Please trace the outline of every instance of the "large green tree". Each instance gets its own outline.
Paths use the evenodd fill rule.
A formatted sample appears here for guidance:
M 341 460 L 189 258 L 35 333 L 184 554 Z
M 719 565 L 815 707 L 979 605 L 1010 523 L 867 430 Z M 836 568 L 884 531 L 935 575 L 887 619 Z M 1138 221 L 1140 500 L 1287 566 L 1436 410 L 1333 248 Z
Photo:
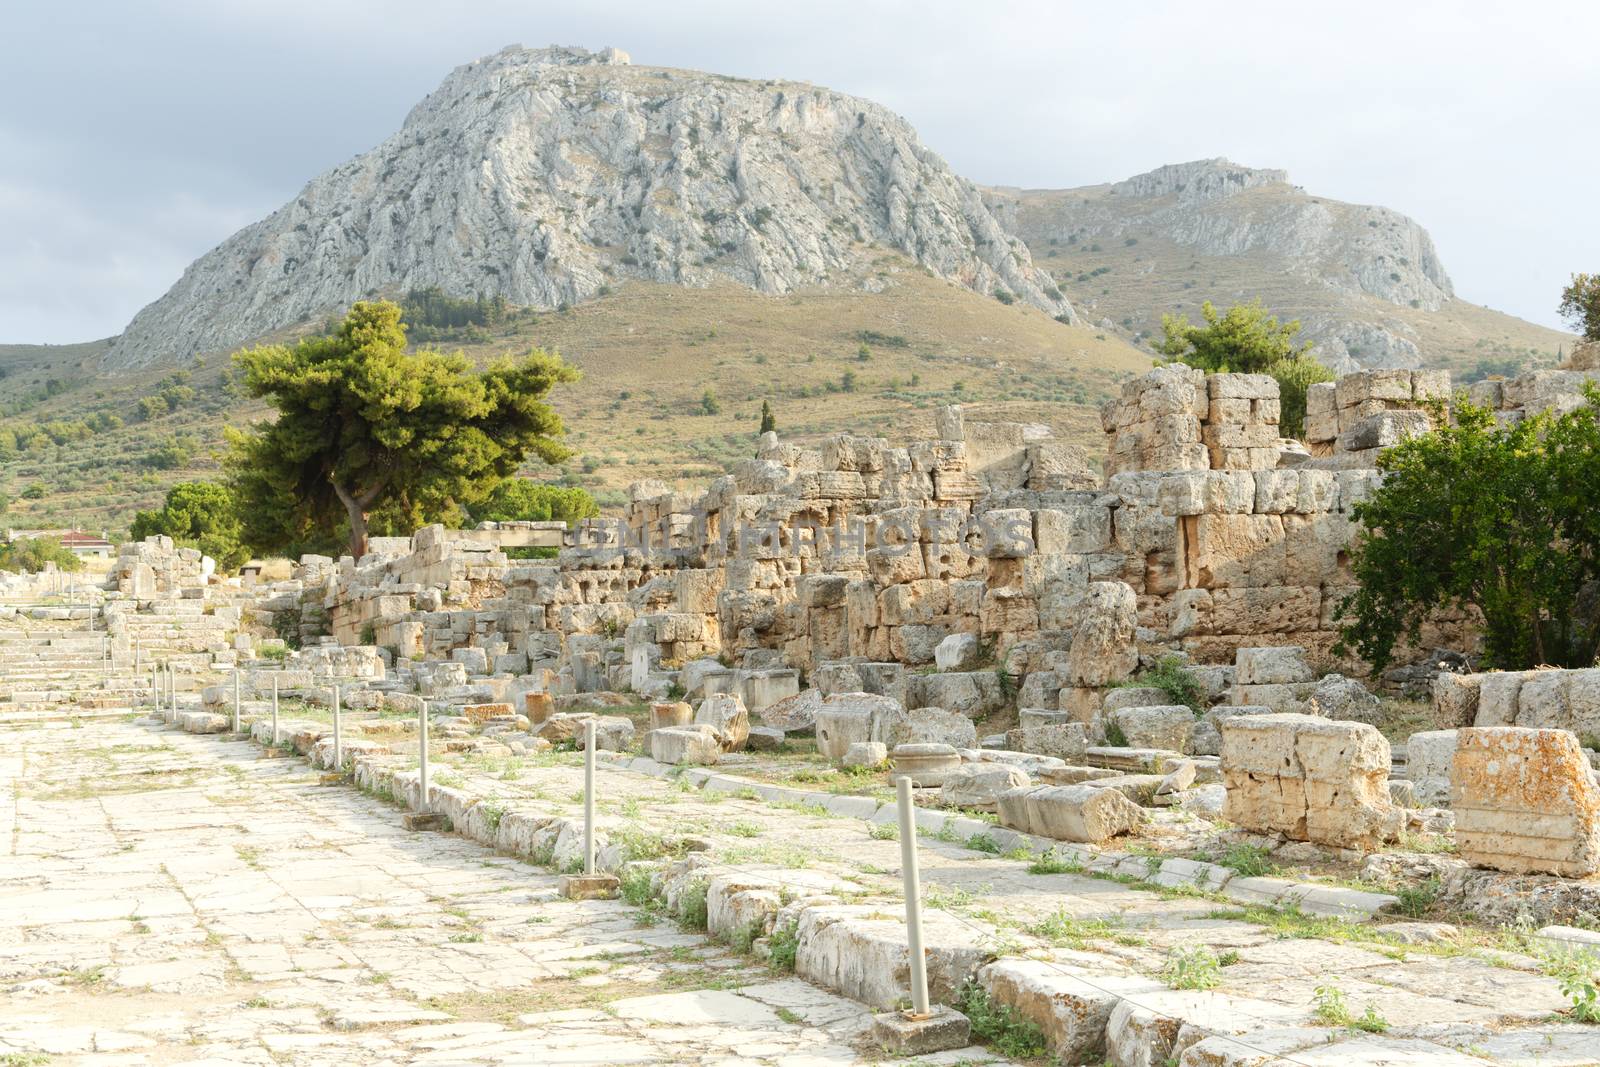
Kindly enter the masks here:
M 1203 326 L 1192 324 L 1186 316 L 1162 315 L 1164 338 L 1154 347 L 1163 355 L 1210 373 L 1226 372 L 1267 374 L 1277 379 L 1280 390 L 1280 425 L 1282 434 L 1299 438 L 1303 433 L 1307 389 L 1311 384 L 1333 380 L 1334 374 L 1311 355 L 1312 343 L 1295 341 L 1301 326 L 1297 319 L 1284 323 L 1268 313 L 1259 301 L 1237 305 L 1220 314 L 1209 300 L 1202 305 Z
M 1485 658 L 1491 666 L 1514 670 L 1544 664 L 1572 667 L 1592 666 L 1600 643 L 1600 515 L 1593 505 L 1594 487 L 1600 483 L 1600 393 L 1590 392 L 1587 404 L 1557 418 L 1541 415 L 1503 426 L 1485 409 L 1457 403 L 1452 424 L 1389 449 L 1380 459 L 1383 483 L 1354 513 L 1364 528 L 1353 547 L 1352 564 L 1359 589 L 1339 604 L 1343 646 L 1357 652 L 1379 669 L 1390 663 L 1401 639 L 1419 639 L 1422 624 L 1437 611 L 1466 609 L 1482 618 Z
M 35 537 L 13 541 L 0 547 L 0 570 L 28 573 L 36 573 L 44 570 L 47 564 L 54 563 L 59 571 L 74 572 L 82 569 L 83 561 L 57 538 L 49 537 Z
M 154 511 L 137 511 L 129 533 L 137 541 L 156 534 L 168 535 L 177 545 L 196 548 L 216 561 L 221 569 L 231 571 L 249 559 L 249 552 L 242 542 L 242 531 L 232 490 L 227 486 L 212 482 L 186 482 L 176 484 L 167 491 L 162 508 Z
M 334 333 L 289 346 L 265 346 L 234 354 L 247 393 L 268 400 L 277 410 L 276 420 L 231 435 L 227 466 L 248 545 L 263 550 L 290 550 L 327 543 L 343 534 L 353 555 L 364 554 L 369 530 L 404 532 L 459 512 L 485 496 L 531 454 L 556 464 L 571 454 L 559 439 L 563 429 L 558 415 L 543 401 L 556 385 L 578 379 L 577 370 L 537 348 L 518 360 L 501 360 L 476 373 L 464 355 L 408 350 L 399 307 L 389 302 L 356 303 Z

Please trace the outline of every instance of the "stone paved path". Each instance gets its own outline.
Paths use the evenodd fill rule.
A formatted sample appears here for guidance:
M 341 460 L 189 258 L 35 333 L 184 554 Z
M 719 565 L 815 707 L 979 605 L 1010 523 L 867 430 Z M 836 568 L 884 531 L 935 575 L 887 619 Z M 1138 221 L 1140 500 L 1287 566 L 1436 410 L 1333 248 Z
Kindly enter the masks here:
M 668 924 L 647 925 L 622 902 L 568 902 L 556 896 L 556 877 L 456 836 L 406 833 L 392 808 L 347 788 L 325 787 L 300 760 L 261 760 L 254 745 L 112 721 L 7 730 L 0 748 L 0 1064 L 368 1063 L 703 1064 L 802 1067 L 879 1061 L 862 1043 L 866 1012 L 860 1005 L 764 967 Z M 977 1048 L 918 1060 L 927 1063 L 1000 1063 Z

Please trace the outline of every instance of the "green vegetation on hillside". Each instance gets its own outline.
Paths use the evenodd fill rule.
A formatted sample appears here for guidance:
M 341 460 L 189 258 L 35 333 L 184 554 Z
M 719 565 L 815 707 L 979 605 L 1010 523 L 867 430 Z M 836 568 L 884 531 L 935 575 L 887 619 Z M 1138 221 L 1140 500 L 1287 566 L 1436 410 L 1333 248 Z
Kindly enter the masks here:
M 500 359 L 478 374 L 464 357 L 425 350 L 408 351 L 399 307 L 390 302 L 355 303 L 336 335 L 240 351 L 234 355 L 246 392 L 275 406 L 277 419 L 229 435 L 228 470 L 247 544 L 262 552 L 290 551 L 346 536 L 352 556 L 365 554 L 369 526 L 401 534 L 442 518 L 458 519 L 461 506 L 470 506 L 517 470 L 531 453 L 551 465 L 568 457 L 560 419 L 543 401 L 556 385 L 578 379 L 578 371 L 537 348 L 518 360 Z
M 1343 644 L 1382 670 L 1402 639 L 1420 639 L 1422 624 L 1440 609 L 1469 609 L 1483 616 L 1486 665 L 1516 670 L 1546 664 L 1567 667 L 1591 667 L 1600 644 L 1600 612 L 1595 611 L 1593 591 L 1600 582 L 1600 511 L 1593 507 L 1593 490 L 1600 482 L 1600 394 L 1591 390 L 1588 404 L 1554 419 L 1546 413 L 1504 426 L 1486 409 L 1457 403 L 1451 421 L 1434 433 L 1411 439 L 1386 452 L 1378 462 L 1385 475 L 1382 486 L 1354 511 L 1363 528 L 1352 553 L 1353 574 L 1361 587 L 1339 604 Z

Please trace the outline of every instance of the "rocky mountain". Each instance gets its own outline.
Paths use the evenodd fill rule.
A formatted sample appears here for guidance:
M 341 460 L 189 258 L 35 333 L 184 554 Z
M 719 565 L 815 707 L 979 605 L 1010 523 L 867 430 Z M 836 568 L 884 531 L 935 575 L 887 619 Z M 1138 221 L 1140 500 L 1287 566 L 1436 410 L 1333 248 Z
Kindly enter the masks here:
M 1529 355 L 1526 349 L 1554 352 L 1563 335 L 1504 316 L 1482 322 L 1484 308 L 1462 308 L 1430 236 L 1417 222 L 1389 208 L 1342 203 L 1314 195 L 1290 183 L 1286 171 L 1244 167 L 1222 158 L 1170 165 L 1112 184 L 1062 190 L 994 189 L 987 194 L 991 208 L 1052 270 L 1088 317 L 1143 333 L 1158 329 L 1161 311 L 1196 307 L 1203 298 L 1222 304 L 1259 297 L 1282 316 L 1299 318 L 1324 362 L 1342 371 L 1361 366 L 1416 367 L 1466 359 L 1487 335 L 1493 349 Z M 1464 315 L 1474 323 L 1454 329 Z
M 905 121 L 877 104 L 803 83 L 743 80 L 683 70 L 633 66 L 621 51 L 514 47 L 458 68 L 410 113 L 402 128 L 376 148 L 313 179 L 294 200 L 196 260 L 169 292 L 139 313 L 106 354 L 109 369 L 147 366 L 233 346 L 343 307 L 366 296 L 434 285 L 457 296 L 502 296 L 512 304 L 552 309 L 589 299 L 630 278 L 699 287 L 727 277 L 766 294 L 826 285 L 873 291 L 890 284 L 875 262 L 886 249 L 901 253 L 935 274 L 984 295 L 1031 304 L 1070 323 L 1075 312 L 1048 276 L 1034 267 L 1025 244 L 1005 232 L 974 185 L 954 174 Z

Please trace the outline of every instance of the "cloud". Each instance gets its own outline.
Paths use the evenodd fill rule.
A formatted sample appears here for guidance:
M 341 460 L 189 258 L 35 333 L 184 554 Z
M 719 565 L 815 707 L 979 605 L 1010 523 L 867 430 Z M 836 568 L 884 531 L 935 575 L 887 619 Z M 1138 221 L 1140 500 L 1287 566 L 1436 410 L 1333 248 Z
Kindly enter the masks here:
M 35 88 L 0 102 L 0 340 L 64 342 L 111 334 L 170 285 L 191 259 L 292 197 L 310 177 L 380 142 L 450 68 L 511 43 L 617 45 L 647 63 L 810 81 L 876 99 L 906 116 L 957 171 L 982 182 L 1052 188 L 1111 181 L 1169 162 L 1223 155 L 1251 165 L 1288 168 L 1293 180 L 1324 196 L 1385 205 L 1415 216 L 1432 231 L 1462 297 L 1551 324 L 1557 293 L 1571 271 L 1599 267 L 1600 214 L 1588 209 L 1600 146 L 1585 136 L 1600 76 L 1588 53 L 1600 29 L 1600 8 L 1546 0 L 1518 4 L 1351 2 L 1293 8 L 1252 0 L 1207 4 L 1156 1 L 1135 5 L 814 0 L 808 5 L 698 2 L 579 5 L 490 0 L 445 8 L 418 0 L 276 0 L 157 0 L 137 6 L 107 0 L 75 5 L 27 5 L 9 14 L 0 60 L 14 82 Z

